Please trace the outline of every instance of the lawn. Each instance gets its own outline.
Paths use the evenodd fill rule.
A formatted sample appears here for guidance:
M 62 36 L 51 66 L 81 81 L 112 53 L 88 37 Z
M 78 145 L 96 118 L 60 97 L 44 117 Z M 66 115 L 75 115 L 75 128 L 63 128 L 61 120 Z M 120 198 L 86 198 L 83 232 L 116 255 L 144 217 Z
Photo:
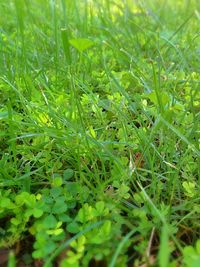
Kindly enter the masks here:
M 0 266 L 17 267 L 31 266 L 89 267 L 200 267 L 200 76 L 200 6 L 198 0 L 14 0 L 7 1 L 0 0 Z

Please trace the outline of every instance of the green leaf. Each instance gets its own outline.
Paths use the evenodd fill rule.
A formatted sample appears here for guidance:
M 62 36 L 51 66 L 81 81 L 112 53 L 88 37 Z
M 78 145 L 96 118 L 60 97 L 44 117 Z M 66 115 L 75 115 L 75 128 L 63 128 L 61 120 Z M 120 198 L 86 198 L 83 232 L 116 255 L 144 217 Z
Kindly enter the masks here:
M 95 206 L 96 206 L 96 208 L 99 212 L 103 212 L 105 205 L 103 201 L 98 201 Z
M 70 222 L 72 221 L 72 218 L 66 214 L 61 213 L 61 215 L 60 213 L 58 217 L 60 221 L 69 223 Z
M 160 246 L 158 257 L 159 262 L 159 266 L 162 267 L 168 267 L 170 254 L 169 244 L 169 240 L 168 229 L 166 225 L 164 225 L 162 229 L 161 235 Z
M 11 223 L 15 225 L 18 225 L 22 222 L 20 221 L 16 218 L 12 218 L 11 221 Z
M 106 220 L 102 227 L 102 229 L 101 229 L 104 236 L 104 237 L 108 236 L 111 230 L 111 221 L 107 220 L 107 222 Z
M 32 257 L 36 259 L 42 258 L 43 256 L 43 252 L 39 249 L 37 250 L 36 250 L 32 253 Z
M 54 236 L 60 235 L 63 231 L 63 229 L 59 228 L 58 229 L 48 230 L 47 231 L 48 234 L 51 235 L 56 235 Z
M 196 243 L 196 250 L 199 255 L 200 255 L 200 239 L 198 239 Z
M 162 104 L 165 105 L 169 103 L 171 99 L 169 94 L 166 93 L 168 92 L 162 92 L 160 96 L 161 98 Z M 147 96 L 153 103 L 157 105 L 158 103 L 158 99 L 155 91 L 152 92 L 147 95 Z
M 46 216 L 43 221 L 44 222 L 42 222 L 45 227 L 48 228 L 55 228 L 57 224 L 57 221 L 54 215 L 50 214 L 51 215 Z
M 94 44 L 94 42 L 88 39 L 84 38 L 77 38 L 75 39 L 71 39 L 70 38 L 69 43 L 81 53 L 87 49 L 93 46 Z
M 1 197 L 0 203 L 0 207 L 5 208 L 9 208 L 11 205 L 12 204 L 10 199 L 8 198 L 4 198 L 6 197 L 2 198 Z
M 79 224 L 74 221 L 73 222 L 67 225 L 67 231 L 71 233 L 75 233 L 74 234 L 79 232 L 80 230 Z
M 3 119 L 7 119 L 8 117 L 8 112 L 7 111 L 4 111 L 0 112 L 0 120 Z
M 51 189 L 50 190 L 50 195 L 54 198 L 56 198 L 61 195 L 62 191 L 62 188 L 60 187 L 55 187 Z
M 182 185 L 184 188 L 186 192 L 186 195 L 192 197 L 195 195 L 195 183 L 194 182 L 184 181 L 182 184 Z
M 6 266 L 11 267 L 16 267 L 16 261 L 15 254 L 12 250 L 9 252 L 8 265 Z
M 63 175 L 64 179 L 64 180 L 68 180 L 72 178 L 74 174 L 74 171 L 72 169 L 69 169 L 65 170 Z
M 200 256 L 198 256 L 198 257 L 194 259 L 191 265 L 191 267 L 199 267 L 200 265 Z M 189 267 L 189 266 L 188 265 L 188 267 Z
M 57 197 L 55 204 L 54 204 L 52 209 L 52 213 L 56 214 L 60 214 L 66 212 L 68 208 L 66 203 L 65 202 L 65 197 L 59 197 L 58 199 Z
M 33 216 L 36 218 L 38 218 L 42 216 L 43 214 L 43 210 L 35 208 L 33 211 Z
M 94 217 L 94 211 L 93 207 L 88 205 L 88 203 L 84 204 L 83 206 L 79 211 L 77 215 L 77 220 L 82 223 L 88 222 L 89 221 L 93 219 Z
M 74 196 L 78 194 L 79 193 L 80 193 L 81 188 L 84 188 L 80 186 L 81 185 L 76 182 L 66 182 L 66 187 L 65 187 L 68 192 Z
M 121 184 L 121 185 L 117 191 L 119 193 L 120 197 L 122 197 L 126 199 L 128 199 L 130 196 L 128 192 L 130 189 L 126 184 Z
M 55 187 L 60 187 L 61 186 L 63 182 L 62 177 L 54 177 L 52 182 L 52 186 Z
M 68 29 L 61 29 L 61 35 L 63 46 L 66 59 L 68 64 L 71 64 L 71 56 L 69 44 L 69 40 L 68 36 L 69 34 Z
M 58 245 L 54 242 L 50 240 L 49 239 L 47 244 L 49 245 L 46 245 L 43 249 L 44 253 L 47 255 L 51 253 L 53 252 L 51 251 L 54 251 L 57 246 Z M 44 257 L 44 255 L 41 256 Z
M 109 209 L 105 207 L 105 203 L 102 201 L 98 201 L 95 206 L 95 209 L 93 211 L 93 215 L 96 216 L 104 216 L 108 214 L 109 213 Z

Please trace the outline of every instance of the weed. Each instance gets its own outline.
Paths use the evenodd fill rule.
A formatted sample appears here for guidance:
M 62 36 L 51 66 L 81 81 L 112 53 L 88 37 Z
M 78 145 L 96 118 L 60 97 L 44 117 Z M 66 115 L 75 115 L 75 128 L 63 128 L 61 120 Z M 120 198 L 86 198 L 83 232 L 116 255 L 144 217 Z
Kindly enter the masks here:
M 156 266 L 165 267 L 180 266 L 191 267 L 199 266 L 199 215 L 199 173 L 199 115 L 200 86 L 199 61 L 199 24 L 200 12 L 197 0 L 110 1 L 40 0 L 30 0 L 0 1 L 0 71 L 0 247 L 11 249 L 8 258 L 8 266 L 15 266 L 21 263 L 28 265 L 40 262 L 45 266 L 110 266 Z M 28 246 L 24 249 L 25 239 Z

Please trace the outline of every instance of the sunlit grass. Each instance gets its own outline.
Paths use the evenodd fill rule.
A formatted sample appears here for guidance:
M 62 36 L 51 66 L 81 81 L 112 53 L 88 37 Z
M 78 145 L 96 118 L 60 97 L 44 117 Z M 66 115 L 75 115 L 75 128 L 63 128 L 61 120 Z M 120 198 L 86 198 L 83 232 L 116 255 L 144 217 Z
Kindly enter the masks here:
M 193 259 L 187 257 L 187 245 L 194 246 L 199 237 L 199 133 L 199 105 L 200 101 L 199 88 L 200 79 L 199 70 L 199 8 L 198 1 L 73 1 L 69 0 L 55 1 L 28 1 L 17 0 L 0 3 L 0 23 L 2 27 L 0 33 L 0 177 L 0 218 L 5 224 L 0 240 L 1 247 L 15 246 L 16 242 L 23 244 L 27 238 L 29 246 L 26 252 L 32 265 L 35 259 L 41 259 L 47 267 L 67 246 L 70 254 L 65 254 L 64 259 L 57 259 L 62 266 L 89 266 L 89 263 L 101 266 L 139 266 L 146 263 L 160 264 L 161 267 L 167 267 L 179 262 L 191 267 L 200 253 L 193 248 Z M 170 247 L 164 257 L 164 246 Z

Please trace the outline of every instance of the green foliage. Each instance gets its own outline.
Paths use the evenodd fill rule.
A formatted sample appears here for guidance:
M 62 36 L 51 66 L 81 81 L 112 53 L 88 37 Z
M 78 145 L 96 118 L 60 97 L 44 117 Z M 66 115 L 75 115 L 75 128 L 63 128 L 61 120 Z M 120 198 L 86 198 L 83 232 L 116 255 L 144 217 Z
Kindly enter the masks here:
M 158 258 L 159 260 L 159 266 L 162 267 L 168 267 L 169 265 L 169 258 L 170 254 L 169 243 L 169 235 L 167 226 L 163 226 L 161 235 L 160 246 Z
M 15 267 L 16 265 L 16 260 L 15 255 L 13 251 L 10 251 L 8 261 L 8 267 Z
M 186 182 L 186 181 L 182 183 L 182 185 L 185 191 L 185 193 L 188 197 L 192 197 L 195 196 L 196 192 L 195 191 L 195 183 L 193 182 Z
M 11 248 L 8 264 L 14 266 L 28 258 L 24 265 L 34 266 L 38 259 L 46 267 L 56 264 L 60 266 L 114 266 L 118 267 L 135 266 L 148 266 L 173 267 L 181 264 L 186 267 L 199 267 L 199 185 L 200 166 L 199 127 L 200 80 L 199 67 L 199 22 L 200 12 L 197 0 L 103 1 L 79 1 L 71 0 L 51 1 L 33 0 L 0 1 L 0 52 L 0 248 Z M 26 250 L 15 255 L 13 253 L 17 244 Z
M 195 267 L 199 266 L 200 262 L 200 240 L 197 240 L 195 247 L 191 246 L 186 246 L 183 251 L 183 262 L 185 267 L 187 267 L 192 266 L 190 267 Z
M 73 47 L 74 47 L 81 53 L 87 49 L 93 46 L 94 44 L 94 42 L 88 39 L 84 38 L 78 38 L 74 39 L 70 39 L 69 42 Z

